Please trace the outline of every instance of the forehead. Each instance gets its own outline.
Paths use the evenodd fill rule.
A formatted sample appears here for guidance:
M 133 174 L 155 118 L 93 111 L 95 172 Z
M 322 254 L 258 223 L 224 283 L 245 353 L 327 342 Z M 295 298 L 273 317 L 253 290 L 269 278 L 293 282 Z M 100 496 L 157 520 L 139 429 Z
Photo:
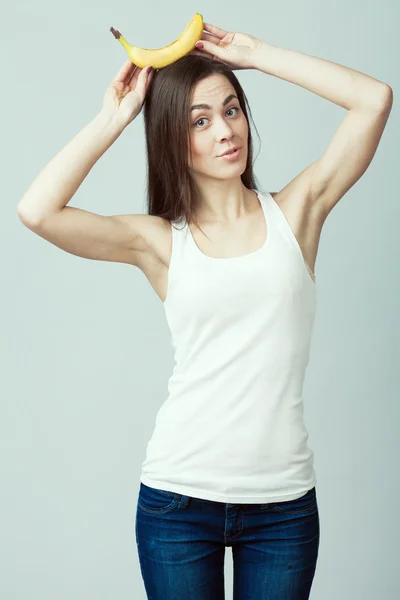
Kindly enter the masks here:
M 228 79 L 224 75 L 218 74 L 213 74 L 202 80 L 197 83 L 192 91 L 191 98 L 191 102 L 196 104 L 203 101 L 208 101 L 209 104 L 219 104 L 225 98 L 227 94 L 236 93 L 234 88 Z

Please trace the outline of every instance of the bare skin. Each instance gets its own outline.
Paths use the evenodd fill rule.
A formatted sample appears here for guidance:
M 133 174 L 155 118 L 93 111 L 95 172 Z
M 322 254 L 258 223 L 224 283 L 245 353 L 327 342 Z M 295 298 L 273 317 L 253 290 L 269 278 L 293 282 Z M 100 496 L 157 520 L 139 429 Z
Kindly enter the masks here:
M 194 224 L 190 225 L 192 236 L 200 251 L 213 258 L 228 258 L 248 255 L 259 249 L 268 237 L 268 222 L 266 231 L 262 208 L 255 192 L 244 187 L 240 179 L 247 150 L 248 122 L 234 94 L 234 88 L 224 76 L 216 74 L 198 82 L 192 94 L 193 112 L 190 127 L 190 153 L 187 163 L 202 198 L 202 205 L 198 214 L 201 227 L 206 236 Z M 83 258 L 128 263 L 140 268 L 161 300 L 165 302 L 168 289 L 168 273 L 171 254 L 172 225 L 158 216 L 138 214 L 103 216 L 65 204 L 65 192 L 59 189 L 58 194 L 65 205 L 45 209 L 34 218 L 32 211 L 24 213 L 21 206 L 20 217 L 24 224 L 40 236 L 64 250 Z M 310 271 L 314 269 L 322 225 L 335 199 L 331 192 L 315 191 L 315 162 L 305 169 L 280 191 L 273 193 L 274 200 L 286 218 L 298 242 Z M 142 95 L 139 99 L 127 85 L 125 80 L 131 72 L 132 64 L 128 60 L 107 93 L 101 119 L 93 121 L 73 143 L 78 147 L 86 145 L 90 139 L 109 126 L 109 113 L 115 111 L 116 100 L 127 109 L 120 128 L 140 109 L 145 89 L 145 80 L 142 76 Z M 237 144 L 243 148 L 243 156 L 229 166 L 219 162 L 222 151 Z M 71 146 L 69 143 L 62 158 L 66 164 L 70 162 Z M 72 188 L 79 184 L 82 174 L 72 173 Z M 93 157 L 97 157 L 99 149 L 92 149 Z M 123 98 L 116 98 L 115 93 L 122 94 Z M 79 143 L 82 136 L 85 144 Z
M 305 262 L 314 273 L 321 231 L 325 218 L 317 202 L 313 201 L 309 192 L 309 180 L 311 165 L 297 176 L 279 192 L 271 193 L 285 216 L 299 243 Z M 209 225 L 201 223 L 203 229 L 211 239 L 216 239 L 216 243 L 211 243 L 192 223 L 189 227 L 197 245 L 204 254 L 218 258 L 224 258 L 248 254 L 255 251 L 262 246 L 266 238 L 265 219 L 261 218 L 262 214 L 262 209 L 253 191 L 248 191 L 253 198 L 252 204 L 254 207 L 247 217 L 241 220 L 235 228 L 213 236 L 213 229 Z M 145 244 L 147 251 L 141 253 L 140 262 L 135 262 L 143 272 L 163 303 L 167 297 L 168 274 L 168 268 L 171 255 L 171 247 L 172 237 L 171 226 L 161 218 L 152 218 L 153 226 L 147 229 Z M 229 239 L 241 242 L 234 245 Z M 228 253 L 227 246 L 231 249 Z
M 170 223 L 155 215 L 136 214 L 104 216 L 67 206 L 37 222 L 23 221 L 31 230 L 60 248 L 75 255 L 90 259 L 128 263 L 141 269 L 163 303 L 167 299 L 168 273 L 172 244 L 172 229 Z M 265 219 L 256 193 L 251 190 L 244 190 L 242 216 L 229 224 L 206 220 L 199 215 L 200 225 L 209 239 L 193 224 L 189 225 L 194 240 L 201 252 L 211 257 L 226 258 L 249 254 L 261 248 L 269 234 L 265 230 Z M 311 182 L 314 174 L 315 162 L 305 169 L 280 191 L 271 194 L 287 220 L 301 248 L 306 265 L 314 272 L 320 236 L 323 224 L 331 208 L 327 208 L 327 203 L 322 195 L 311 194 Z

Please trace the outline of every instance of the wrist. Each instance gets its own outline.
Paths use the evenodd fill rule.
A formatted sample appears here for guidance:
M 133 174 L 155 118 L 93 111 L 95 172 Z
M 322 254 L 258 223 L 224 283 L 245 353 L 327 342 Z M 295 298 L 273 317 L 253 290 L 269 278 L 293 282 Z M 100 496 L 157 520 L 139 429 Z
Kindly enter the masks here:
M 122 132 L 124 130 L 125 126 L 119 123 L 116 118 L 115 114 L 111 115 L 104 111 L 100 111 L 93 120 L 93 122 L 100 131 L 105 138 L 113 140 L 117 139 Z
M 276 47 L 261 40 L 260 40 L 258 45 L 253 54 L 253 61 L 252 65 L 254 69 L 266 72 L 267 67 L 268 57 L 272 56 L 272 54 Z

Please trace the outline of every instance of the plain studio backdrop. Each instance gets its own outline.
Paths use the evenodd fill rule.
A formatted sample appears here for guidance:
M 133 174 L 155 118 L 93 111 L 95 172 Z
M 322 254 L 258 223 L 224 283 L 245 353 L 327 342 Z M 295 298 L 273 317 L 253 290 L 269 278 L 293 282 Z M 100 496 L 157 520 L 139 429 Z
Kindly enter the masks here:
M 1 336 L 0 421 L 1 456 L 0 597 L 6 600 L 98 600 L 146 598 L 136 550 L 134 523 L 141 465 L 157 411 L 167 396 L 167 382 L 173 367 L 173 354 L 163 306 L 140 269 L 129 265 L 88 260 L 67 253 L 31 232 L 18 220 L 16 206 L 29 185 L 55 154 L 99 112 L 106 87 L 126 59 L 125 51 L 108 30 L 118 28 L 130 43 L 149 48 L 161 47 L 175 40 L 197 11 L 209 22 L 230 31 L 243 31 L 270 43 L 347 65 L 391 85 L 395 104 L 376 154 L 366 173 L 335 207 L 323 227 L 316 269 L 318 304 L 310 361 L 304 386 L 304 414 L 315 459 L 321 527 L 320 552 L 310 598 L 317 600 L 397 600 L 400 596 L 398 573 L 399 421 L 399 267 L 398 116 L 396 105 L 398 77 L 400 7 L 396 0 L 272 2 L 189 2 L 155 3 L 72 1 L 65 3 L 27 0 L 3 7 L 1 44 L 2 102 Z M 298 86 L 258 71 L 239 71 L 235 73 L 246 91 L 262 144 L 254 132 L 256 176 L 265 190 L 277 191 L 322 154 L 346 113 L 342 108 Z M 146 160 L 142 112 L 93 168 L 69 204 L 104 215 L 145 212 Z M 231 548 L 226 549 L 226 599 L 233 597 Z

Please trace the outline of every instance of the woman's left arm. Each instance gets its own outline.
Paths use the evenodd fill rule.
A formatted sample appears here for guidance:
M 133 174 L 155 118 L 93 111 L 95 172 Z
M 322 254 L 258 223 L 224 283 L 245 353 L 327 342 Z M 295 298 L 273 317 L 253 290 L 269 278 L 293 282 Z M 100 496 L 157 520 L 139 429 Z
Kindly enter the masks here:
M 366 170 L 373 158 L 387 122 L 393 102 L 393 93 L 390 86 L 372 77 L 350 68 L 327 60 L 288 49 L 284 49 L 261 42 L 253 54 L 253 68 L 298 85 L 348 110 L 346 115 L 324 153 L 313 165 L 310 175 L 310 184 L 313 198 L 321 204 L 326 216 L 339 200 L 356 182 Z
M 391 88 L 386 84 L 372 77 L 340 64 L 292 50 L 269 45 L 262 41 L 253 53 L 253 64 L 254 68 L 268 74 L 298 85 L 346 109 L 365 109 L 380 110 L 388 101 L 391 94 Z

